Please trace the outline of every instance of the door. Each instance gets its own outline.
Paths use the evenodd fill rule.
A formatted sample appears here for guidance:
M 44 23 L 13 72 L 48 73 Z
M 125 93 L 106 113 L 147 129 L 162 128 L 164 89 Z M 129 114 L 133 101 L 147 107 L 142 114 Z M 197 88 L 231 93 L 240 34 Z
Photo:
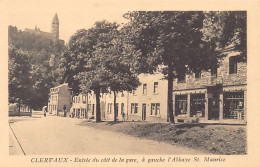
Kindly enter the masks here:
M 211 120 L 219 120 L 219 102 L 218 98 L 212 98 L 208 100 L 209 106 L 209 110 L 208 119 Z
M 116 108 L 115 113 L 115 117 L 118 118 L 118 104 L 117 102 L 115 108 L 116 106 L 115 110 Z
M 146 120 L 146 104 L 142 104 L 142 120 Z
M 103 102 L 101 102 L 101 119 L 104 120 L 105 120 L 105 103 Z

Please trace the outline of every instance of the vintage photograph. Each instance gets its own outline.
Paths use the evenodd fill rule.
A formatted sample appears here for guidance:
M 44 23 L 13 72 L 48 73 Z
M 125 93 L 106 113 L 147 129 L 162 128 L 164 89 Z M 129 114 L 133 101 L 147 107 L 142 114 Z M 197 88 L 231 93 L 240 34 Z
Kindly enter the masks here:
M 9 125 L 9 156 L 48 155 L 157 155 L 163 154 L 176 155 L 247 155 L 247 53 L 247 10 L 225 10 L 221 11 L 201 10 L 184 11 L 176 10 L 120 10 L 119 12 L 101 13 L 97 11 L 106 10 L 97 5 L 87 6 L 84 10 L 80 8 L 69 11 L 51 10 L 45 12 L 41 9 L 18 10 L 16 15 L 12 15 L 8 29 L 8 103 Z

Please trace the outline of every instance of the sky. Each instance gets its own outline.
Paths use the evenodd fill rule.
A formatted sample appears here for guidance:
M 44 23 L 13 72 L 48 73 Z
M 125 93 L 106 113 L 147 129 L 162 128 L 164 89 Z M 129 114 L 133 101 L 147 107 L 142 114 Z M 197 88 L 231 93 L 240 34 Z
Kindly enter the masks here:
M 42 31 L 51 32 L 51 22 L 56 12 L 60 22 L 60 38 L 67 42 L 72 35 L 78 30 L 83 28 L 87 29 L 93 26 L 96 21 L 106 20 L 112 22 L 116 21 L 118 23 L 127 22 L 123 17 L 123 14 L 129 11 L 140 10 L 190 10 L 188 9 L 197 10 L 208 10 L 221 7 L 225 10 L 226 6 L 229 6 L 229 10 L 231 9 L 231 5 L 236 7 L 236 4 L 229 2 L 225 2 L 226 5 L 219 3 L 213 5 L 209 8 L 210 5 L 204 6 L 196 0 L 191 1 L 187 0 L 0 0 L 0 8 L 3 12 L 2 15 L 7 16 L 6 20 L 9 25 L 17 26 L 17 28 L 23 30 L 26 28 L 34 29 L 37 25 Z M 207 5 L 210 2 L 207 0 Z
M 126 13 L 131 5 L 126 7 L 123 2 L 121 3 L 113 1 L 109 1 L 109 3 L 104 1 L 99 1 L 89 0 L 87 1 L 75 0 L 73 4 L 72 1 L 22 1 L 11 0 L 11 1 L 7 3 L 10 8 L 7 12 L 8 12 L 8 25 L 16 26 L 19 29 L 23 30 L 26 28 L 34 29 L 36 25 L 41 30 L 47 32 L 51 32 L 51 24 L 53 18 L 56 12 L 59 19 L 60 27 L 59 25 L 60 38 L 67 42 L 72 35 L 78 30 L 83 28 L 86 29 L 92 27 L 96 21 L 106 20 L 112 22 L 122 23 L 127 21 L 123 18 L 123 14 Z

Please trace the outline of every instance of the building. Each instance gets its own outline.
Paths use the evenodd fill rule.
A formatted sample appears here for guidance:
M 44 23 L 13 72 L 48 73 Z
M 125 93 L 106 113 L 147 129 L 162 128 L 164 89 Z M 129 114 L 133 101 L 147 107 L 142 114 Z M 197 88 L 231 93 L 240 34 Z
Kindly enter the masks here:
M 139 79 L 142 84 L 135 90 L 134 90 L 130 93 L 129 94 L 128 104 L 127 119 L 130 120 L 138 121 L 140 120 L 158 122 L 166 122 L 167 120 L 168 105 L 167 100 L 168 84 L 167 80 L 163 79 L 163 74 L 159 73 L 155 73 L 157 74 L 143 74 L 139 75 Z
M 173 83 L 173 112 L 176 122 L 197 122 L 242 124 L 247 122 L 247 100 L 247 67 L 246 62 L 239 61 L 240 52 L 230 51 L 226 51 L 227 56 L 220 60 L 219 66 L 207 71 L 190 74 L 184 74 L 175 79 Z M 100 98 L 101 120 L 114 120 L 114 108 L 116 108 L 116 116 L 117 120 L 139 121 L 163 122 L 167 122 L 168 112 L 168 82 L 160 72 L 155 74 L 141 74 L 138 76 L 141 84 L 138 88 L 129 92 L 128 91 L 118 92 L 116 95 L 116 105 L 114 105 L 114 94 L 113 92 L 101 94 Z M 95 118 L 96 108 L 96 95 L 92 92 L 88 93 L 85 97 L 81 95 L 74 97 L 71 111 L 79 118 Z
M 114 113 L 116 114 L 116 119 L 119 120 L 126 120 L 127 118 L 126 119 L 128 112 L 128 108 L 129 102 L 128 104 L 129 96 L 129 92 L 127 91 L 122 91 L 124 92 L 120 92 L 116 93 L 116 105 L 114 105 L 114 92 L 110 92 L 102 95 L 101 98 L 101 119 L 104 120 L 114 120 Z M 117 112 L 114 112 L 115 110 Z
M 80 95 L 74 96 L 72 98 L 72 105 L 70 109 L 70 117 L 81 118 L 89 118 L 89 116 L 87 112 L 87 101 L 88 96 L 83 94 L 78 94 Z
M 116 105 L 114 105 L 114 92 L 104 93 L 100 95 L 100 100 L 101 120 L 111 121 L 114 120 L 114 111 L 116 111 L 116 119 L 120 121 L 121 120 L 140 121 L 167 122 L 167 112 L 168 108 L 167 99 L 167 91 L 168 93 L 167 80 L 163 80 L 163 74 L 157 73 L 152 75 L 150 74 L 141 74 L 138 76 L 140 81 L 142 84 L 136 89 L 130 92 L 126 91 L 116 93 Z M 82 94 L 73 97 L 73 101 L 72 106 L 70 110 L 70 114 L 72 117 L 94 119 L 96 115 L 96 96 L 93 91 L 84 96 Z
M 247 121 L 246 115 L 247 89 L 247 66 L 245 62 L 241 62 L 238 57 L 240 53 L 232 51 L 227 52 L 227 56 L 222 59 L 218 68 L 212 69 L 206 72 L 200 72 L 187 75 L 180 75 L 180 77 L 174 80 L 173 89 L 174 110 L 175 120 L 178 122 L 207 122 L 230 123 L 246 123 Z
M 41 31 L 39 27 L 35 26 L 35 29 L 30 29 L 26 28 L 25 31 L 26 32 L 28 32 L 34 34 L 39 35 L 46 38 L 51 39 L 55 42 L 60 41 L 64 43 L 64 41 L 59 39 L 59 20 L 57 14 L 55 14 L 54 19 L 53 17 L 51 28 L 51 32 L 45 32 Z
M 63 84 L 56 87 L 51 88 L 50 91 L 49 95 L 48 110 L 49 114 L 51 114 L 61 116 L 68 116 L 71 106 L 71 95 L 69 89 L 68 84 Z M 64 108 L 66 111 L 66 113 L 64 113 Z

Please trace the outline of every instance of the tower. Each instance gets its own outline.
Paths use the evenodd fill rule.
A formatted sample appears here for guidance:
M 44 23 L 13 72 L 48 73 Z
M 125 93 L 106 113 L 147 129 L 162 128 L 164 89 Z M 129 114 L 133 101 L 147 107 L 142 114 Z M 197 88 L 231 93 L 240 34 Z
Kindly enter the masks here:
M 54 40 L 58 40 L 59 38 L 59 20 L 57 14 L 58 13 L 56 13 L 52 21 L 52 30 L 53 38 Z

